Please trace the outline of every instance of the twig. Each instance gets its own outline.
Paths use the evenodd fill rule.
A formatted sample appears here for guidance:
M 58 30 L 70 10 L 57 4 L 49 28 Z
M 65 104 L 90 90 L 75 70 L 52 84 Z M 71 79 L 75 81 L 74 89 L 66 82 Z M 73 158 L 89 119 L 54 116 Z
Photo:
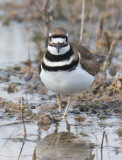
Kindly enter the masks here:
M 55 139 L 55 135 L 57 135 L 58 127 L 58 123 L 56 123 L 56 127 L 52 137 L 52 139 L 50 139 L 50 141 L 46 148 L 44 148 L 44 151 L 43 149 L 42 154 L 47 150 L 48 150 L 48 149 L 51 145 L 53 142 L 53 141 L 57 140 Z
M 116 42 L 116 33 L 118 30 L 118 26 L 119 28 L 120 21 L 119 21 L 116 28 L 115 34 L 113 36 L 112 42 L 111 43 L 110 50 L 109 50 L 106 62 L 103 68 L 102 74 L 100 80 L 99 85 L 102 83 L 103 79 L 107 66 L 108 63 L 112 52 L 114 46 Z
M 36 160 L 37 159 L 36 152 L 36 148 L 35 148 L 33 153 L 32 160 Z
M 101 145 L 101 160 L 103 160 L 103 158 L 102 154 L 103 152 L 102 153 L 103 150 L 103 144 L 105 135 L 105 131 L 104 130 L 103 135 Z
M 108 51 L 110 50 L 110 46 L 111 44 L 109 39 L 108 32 L 106 31 L 102 32 L 104 33 L 106 39 Z
M 81 43 L 82 42 L 83 34 L 84 20 L 84 14 L 85 4 L 84 0 L 82 0 L 82 11 L 81 20 L 81 24 L 80 37 L 79 42 Z
M 32 5 L 34 5 L 34 1 L 28 5 L 26 4 L 25 0 L 21 0 L 23 1 L 23 7 L 26 8 L 26 9 L 31 15 L 31 17 L 33 20 L 37 20 L 34 22 L 37 22 L 33 24 L 36 25 L 36 28 L 40 28 L 39 23 L 38 24 L 37 19 L 35 19 L 33 12 L 31 8 Z M 33 22 L 33 21 L 32 20 L 32 22 Z
M 104 25 L 105 13 L 103 13 L 100 15 L 99 22 L 99 28 L 98 31 L 99 29 L 97 36 L 98 41 L 99 39 L 102 40 L 103 38 L 103 31 Z
M 45 35 L 44 33 L 45 37 L 45 47 L 47 47 L 48 40 L 48 36 L 49 32 L 50 24 L 53 20 L 53 16 L 55 5 L 56 7 L 57 0 L 55 1 L 49 0 L 45 0 L 42 7 L 40 9 L 40 5 L 39 7 L 38 3 L 35 2 L 36 7 L 39 12 L 40 12 L 41 17 L 42 17 L 45 24 L 44 30 L 45 28 Z
M 108 0 L 106 0 L 106 11 L 107 13 L 108 5 Z
M 95 2 L 95 0 L 92 0 L 92 7 L 91 12 L 89 17 L 88 26 L 86 39 L 86 43 L 88 43 L 89 37 L 89 35 L 88 35 L 91 22 L 93 14 Z
M 22 117 L 23 122 L 24 134 L 24 138 L 26 138 L 27 134 L 25 124 L 23 113 L 23 109 L 22 100 L 22 96 L 21 99 L 21 105 Z
M 116 12 L 110 11 L 107 12 L 107 9 L 105 13 L 101 13 L 99 20 L 99 27 L 97 35 L 97 40 L 98 40 L 102 41 L 103 37 L 104 26 L 105 20 L 109 17 L 111 17 L 116 14 L 114 13 Z
M 106 0 L 105 10 L 106 11 L 99 16 L 100 17 L 99 20 L 99 28 L 97 32 L 98 32 L 97 35 L 97 41 L 101 40 L 100 41 L 100 43 L 103 39 L 103 34 L 104 36 L 103 32 L 105 19 L 106 18 L 109 16 L 110 12 L 107 12 L 108 8 L 108 0 Z M 102 44 L 100 47 L 100 53 L 102 49 Z M 97 44 L 97 43 L 96 42 L 96 44 Z
M 98 38 L 99 39 L 102 41 L 103 37 L 103 32 L 104 24 L 104 20 L 107 13 L 108 7 L 108 0 L 106 0 L 105 10 L 106 11 L 99 16 L 100 17 L 99 20 L 99 25 Z
M 69 134 L 70 132 L 70 124 L 69 124 L 67 119 L 66 118 L 65 116 L 64 119 L 66 124 L 66 128 L 68 132 Z
M 30 26 L 28 29 L 28 55 L 29 67 L 29 71 L 31 66 L 30 53 Z
M 16 132 L 16 127 L 14 130 L 9 136 L 3 144 L 0 149 L 0 151 L 4 148 L 8 141 L 8 138 L 11 138 L 14 133 Z
M 24 143 L 23 141 L 22 146 L 19 153 L 18 160 L 19 160 L 24 146 L 25 142 Z
M 117 80 L 116 81 L 113 93 L 116 91 L 117 83 L 118 79 L 119 80 L 121 72 L 122 72 L 122 65 L 121 63 L 120 68 Z
M 78 1 L 74 0 L 73 2 L 74 8 L 73 6 L 73 10 L 74 22 L 73 20 L 74 24 L 76 22 L 78 17 L 77 14 L 79 4 Z
M 1 125 L 0 126 L 1 127 L 12 125 L 15 125 L 23 123 L 23 122 L 15 122 L 13 123 L 12 123 Z M 25 121 L 24 122 L 27 123 L 32 122 L 29 120 Z

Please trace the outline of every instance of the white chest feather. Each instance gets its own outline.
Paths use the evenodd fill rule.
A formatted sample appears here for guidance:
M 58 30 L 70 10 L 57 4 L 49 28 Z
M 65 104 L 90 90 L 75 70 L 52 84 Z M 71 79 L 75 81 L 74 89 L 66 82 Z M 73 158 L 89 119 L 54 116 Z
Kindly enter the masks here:
M 91 75 L 87 72 L 81 68 L 80 64 L 79 63 L 75 70 L 69 71 L 64 71 L 52 72 L 46 71 L 42 69 L 40 76 L 42 81 L 47 88 L 57 93 L 60 93 L 66 95 L 66 94 L 77 93 L 87 89 L 92 83 L 94 79 L 94 76 Z

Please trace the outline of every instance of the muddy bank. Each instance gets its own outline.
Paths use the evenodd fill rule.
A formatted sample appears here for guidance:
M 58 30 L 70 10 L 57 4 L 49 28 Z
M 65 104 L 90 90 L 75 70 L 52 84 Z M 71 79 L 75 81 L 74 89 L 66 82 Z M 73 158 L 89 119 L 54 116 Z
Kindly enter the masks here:
M 9 67 L 6 69 L 1 69 L 0 72 L 0 82 L 1 90 L 1 107 L 5 107 L 4 106 L 7 100 L 6 98 L 6 94 L 9 100 L 13 101 L 11 102 L 8 101 L 8 104 L 14 102 L 17 106 L 20 102 L 22 96 L 23 98 L 23 104 L 28 105 L 28 107 L 33 108 L 37 106 L 42 105 L 57 106 L 56 94 L 52 92 L 47 90 L 43 84 L 41 82 L 38 71 L 38 67 L 31 67 L 31 70 L 27 67 L 23 66 L 17 66 L 17 65 L 13 67 Z M 75 113 L 78 107 L 80 112 L 89 112 L 94 113 L 99 115 L 102 112 L 109 113 L 107 114 L 112 114 L 114 111 L 120 113 L 119 108 L 121 112 L 122 100 L 122 81 L 120 76 L 120 79 L 107 79 L 102 82 L 101 86 L 99 86 L 99 81 L 97 78 L 94 83 L 87 91 L 83 91 L 82 93 L 78 94 L 74 94 L 73 98 L 73 102 L 72 105 L 74 109 L 74 113 Z M 63 107 L 65 107 L 67 99 L 64 96 L 63 103 Z M 5 103 L 2 97 L 5 98 Z M 11 96 L 12 94 L 12 98 L 11 100 Z

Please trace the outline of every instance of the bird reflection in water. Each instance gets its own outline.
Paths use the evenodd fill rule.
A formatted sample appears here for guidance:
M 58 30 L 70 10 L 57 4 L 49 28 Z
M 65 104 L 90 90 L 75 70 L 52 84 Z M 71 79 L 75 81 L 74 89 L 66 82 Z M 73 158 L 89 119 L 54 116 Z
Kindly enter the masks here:
M 70 132 L 70 126 L 67 120 L 68 119 L 65 119 L 66 127 L 67 131 L 58 132 L 58 131 L 60 128 L 59 122 L 58 124 L 57 122 L 56 126 L 55 130 L 53 134 L 50 134 L 46 136 L 40 141 L 37 144 L 35 148 L 33 156 L 33 160 L 86 160 L 91 154 L 91 150 L 89 146 L 89 139 L 85 139 L 78 137 L 80 136 L 74 135 L 74 134 Z

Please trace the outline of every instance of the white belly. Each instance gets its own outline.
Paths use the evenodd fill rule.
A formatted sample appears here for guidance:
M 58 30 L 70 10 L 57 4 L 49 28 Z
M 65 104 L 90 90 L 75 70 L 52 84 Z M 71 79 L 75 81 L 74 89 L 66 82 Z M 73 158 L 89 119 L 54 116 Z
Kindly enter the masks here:
M 65 95 L 73 93 L 77 93 L 87 89 L 92 83 L 94 79 L 94 76 L 91 75 L 87 72 L 81 68 L 80 63 L 76 68 L 75 70 L 69 72 L 63 71 L 53 72 L 49 72 L 42 69 L 40 76 L 42 81 L 44 84 L 48 89 L 54 91 L 52 92 L 60 93 Z

